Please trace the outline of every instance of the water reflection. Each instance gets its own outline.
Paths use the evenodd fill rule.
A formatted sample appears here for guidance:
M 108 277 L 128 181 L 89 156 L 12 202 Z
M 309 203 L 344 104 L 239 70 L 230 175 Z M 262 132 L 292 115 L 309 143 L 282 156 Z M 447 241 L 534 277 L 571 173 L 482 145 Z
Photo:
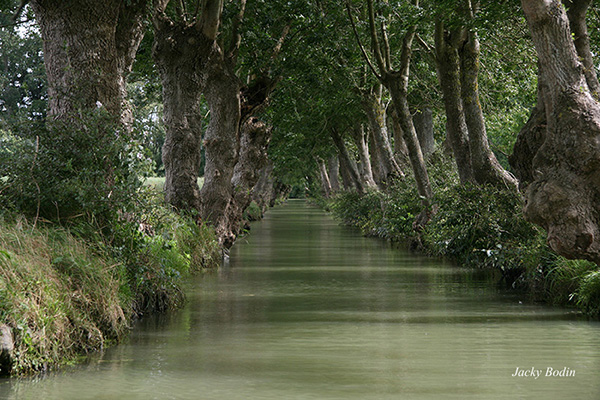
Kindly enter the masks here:
M 300 202 L 292 202 L 274 210 L 232 249 L 230 263 L 215 274 L 199 277 L 189 284 L 190 302 L 186 308 L 176 314 L 142 320 L 126 343 L 95 357 L 86 365 L 65 369 L 46 378 L 7 381 L 0 385 L 0 398 L 15 399 L 394 399 L 402 398 L 419 399 L 598 399 L 600 370 L 600 323 L 584 321 L 571 311 L 531 304 L 513 293 L 501 292 L 486 275 L 393 249 L 384 241 L 362 238 L 357 232 L 341 227 L 320 211 Z M 569 368 L 576 371 L 575 378 L 512 378 L 517 367 L 525 369 Z

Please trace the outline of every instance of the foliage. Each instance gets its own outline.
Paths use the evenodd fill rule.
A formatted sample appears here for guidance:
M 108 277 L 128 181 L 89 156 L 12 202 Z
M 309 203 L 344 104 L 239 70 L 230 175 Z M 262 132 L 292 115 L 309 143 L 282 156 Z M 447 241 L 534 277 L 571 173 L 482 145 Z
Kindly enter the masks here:
M 87 112 L 81 111 L 80 115 L 70 120 L 57 120 L 45 125 L 26 120 L 10 139 L 11 148 L 2 153 L 6 161 L 0 168 L 0 176 L 5 177 L 1 195 L 18 210 L 28 216 L 42 217 L 51 220 L 68 220 L 83 216 L 99 220 L 103 223 L 115 218 L 117 210 L 125 209 L 142 183 L 140 178 L 148 173 L 150 164 L 141 142 L 134 131 L 129 131 L 118 126 L 102 108 Z
M 35 226 L 22 217 L 6 219 L 0 223 L 0 319 L 13 328 L 17 350 L 14 355 L 13 374 L 19 374 L 42 370 L 74 358 L 79 354 L 97 350 L 121 338 L 126 332 L 133 317 L 148 312 L 164 311 L 180 307 L 185 299 L 181 287 L 181 279 L 197 271 L 218 265 L 221 255 L 213 230 L 205 226 L 198 226 L 194 220 L 176 214 L 158 202 L 155 194 L 149 193 L 132 214 L 122 214 L 118 223 L 114 222 L 108 227 L 101 227 L 89 221 L 81 221 L 67 229 L 55 225 L 38 222 Z
M 248 221 L 257 221 L 261 219 L 262 219 L 263 215 L 262 210 L 258 204 L 254 201 L 253 200 L 244 212 L 243 217 L 243 218 Z
M 464 266 L 491 269 L 500 271 L 506 284 L 514 287 L 528 290 L 534 298 L 558 304 L 575 306 L 596 317 L 600 311 L 600 277 L 597 264 L 582 260 L 567 260 L 553 252 L 546 242 L 546 234 L 542 229 L 524 220 L 521 211 L 523 205 L 521 195 L 511 190 L 485 186 L 459 185 L 451 168 L 441 153 L 434 153 L 429 163 L 435 196 L 436 212 L 422 233 L 413 231 L 412 223 L 420 210 L 420 203 L 414 185 L 406 181 L 396 183 L 387 192 L 371 191 L 362 196 L 353 191 L 338 193 L 327 205 L 336 217 L 346 224 L 358 227 L 364 234 L 377 236 L 395 241 L 409 241 L 419 244 L 422 250 L 431 255 L 447 257 Z
M 430 246 L 430 250 L 435 254 L 450 256 L 467 265 L 496 268 L 503 270 L 521 268 L 517 254 L 530 239 L 538 234 L 536 228 L 524 220 L 521 215 L 522 201 L 519 194 L 509 189 L 499 189 L 488 186 L 481 187 L 470 185 L 460 186 L 449 187 L 446 191 L 436 193 L 435 202 L 439 208 L 425 232 L 424 239 Z

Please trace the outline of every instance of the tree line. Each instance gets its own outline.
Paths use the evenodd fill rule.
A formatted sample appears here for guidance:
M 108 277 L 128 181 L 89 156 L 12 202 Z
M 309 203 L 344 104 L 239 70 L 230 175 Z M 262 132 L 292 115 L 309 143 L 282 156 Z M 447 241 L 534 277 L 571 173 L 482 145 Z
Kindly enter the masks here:
M 37 111 L 26 118 L 44 118 L 46 124 L 88 130 L 90 140 L 78 143 L 80 153 L 94 152 L 94 142 L 115 133 L 104 125 L 90 131 L 81 120 L 86 111 L 101 109 L 112 118 L 122 135 L 136 134 L 136 110 L 127 89 L 134 79 L 142 82 L 144 97 L 150 97 L 151 87 L 160 87 L 158 98 L 165 134 L 162 149 L 166 200 L 180 211 L 190 211 L 215 227 L 222 246 L 230 247 L 242 228 L 242 216 L 260 179 L 264 182 L 305 186 L 318 185 L 325 196 L 342 187 L 362 193 L 372 190 L 385 190 L 395 180 L 413 178 L 423 207 L 414 224 L 416 230 L 426 225 L 436 209 L 426 160 L 437 146 L 452 155 L 460 184 L 491 185 L 525 193 L 524 217 L 546 229 L 551 247 L 565 257 L 600 261 L 598 147 L 600 130 L 599 85 L 593 55 L 600 41 L 595 32 L 588 31 L 589 21 L 598 22 L 597 6 L 589 0 L 495 2 L 482 0 L 408 1 L 382 0 L 309 1 L 139 0 L 80 1 L 34 0 L 17 4 L 9 1 L 3 8 L 17 21 L 35 17 L 42 41 L 47 88 L 47 111 Z M 6 97 L 7 88 L 22 91 L 23 87 L 4 83 L 3 113 L 12 110 Z M 108 161 L 104 166 L 108 180 L 114 167 Z M 198 187 L 198 175 L 204 175 L 204 186 Z M 32 110 L 32 103 L 20 108 Z

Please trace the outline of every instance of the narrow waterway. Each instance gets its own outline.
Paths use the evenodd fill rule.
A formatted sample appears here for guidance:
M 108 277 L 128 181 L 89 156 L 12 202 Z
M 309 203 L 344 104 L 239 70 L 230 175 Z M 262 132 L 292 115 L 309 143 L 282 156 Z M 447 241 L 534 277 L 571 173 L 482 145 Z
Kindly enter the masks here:
M 591 399 L 600 399 L 600 323 L 587 321 L 568 310 L 532 304 L 515 294 L 502 291 L 485 275 L 395 249 L 382 240 L 361 237 L 359 233 L 341 226 L 322 211 L 299 201 L 292 201 L 269 212 L 264 220 L 253 225 L 251 234 L 234 245 L 229 263 L 217 273 L 197 277 L 190 285 L 188 307 L 167 317 L 148 318 L 138 323 L 128 341 L 97 356 L 84 365 L 67 368 L 45 377 L 0 382 L 0 399 L 278 399 Z M 540 372 L 540 377 L 512 376 L 518 368 L 530 374 Z M 570 376 L 546 376 L 550 368 Z

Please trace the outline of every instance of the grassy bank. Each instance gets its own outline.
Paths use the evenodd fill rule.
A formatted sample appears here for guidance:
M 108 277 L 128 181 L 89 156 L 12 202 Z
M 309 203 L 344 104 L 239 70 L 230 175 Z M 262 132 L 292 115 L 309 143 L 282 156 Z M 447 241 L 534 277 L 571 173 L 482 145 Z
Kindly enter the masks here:
M 5 217 L 0 220 L 0 323 L 8 326 L 14 345 L 11 356 L 12 365 L 3 365 L 2 374 L 20 375 L 45 370 L 54 366 L 70 362 L 87 353 L 117 342 L 127 333 L 133 319 L 144 313 L 162 311 L 177 308 L 183 304 L 184 296 L 180 288 L 181 279 L 198 270 L 215 266 L 220 262 L 220 253 L 214 235 L 210 229 L 198 226 L 192 221 L 174 214 L 163 207 L 157 207 L 149 214 L 133 217 L 124 214 L 118 225 L 111 227 L 110 232 L 88 223 L 78 223 L 67 228 L 38 221 L 35 225 L 22 217 Z
M 395 184 L 385 192 L 373 191 L 361 196 L 354 192 L 341 193 L 326 202 L 327 206 L 342 223 L 360 228 L 363 234 L 408 243 L 429 255 L 446 257 L 468 267 L 496 269 L 501 272 L 504 280 L 508 286 L 529 291 L 534 299 L 551 303 L 576 307 L 595 317 L 600 317 L 600 272 L 596 264 L 581 260 L 568 260 L 555 254 L 547 245 L 545 231 L 525 221 L 522 215 L 522 197 L 513 191 L 486 187 L 460 186 L 452 172 L 453 168 L 442 159 L 434 160 L 430 167 L 437 211 L 423 232 L 415 232 L 412 225 L 421 208 L 418 196 L 410 179 Z

